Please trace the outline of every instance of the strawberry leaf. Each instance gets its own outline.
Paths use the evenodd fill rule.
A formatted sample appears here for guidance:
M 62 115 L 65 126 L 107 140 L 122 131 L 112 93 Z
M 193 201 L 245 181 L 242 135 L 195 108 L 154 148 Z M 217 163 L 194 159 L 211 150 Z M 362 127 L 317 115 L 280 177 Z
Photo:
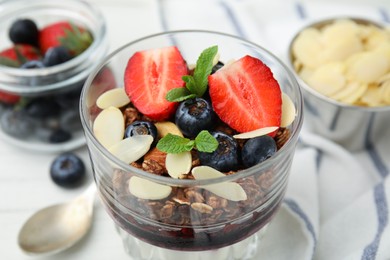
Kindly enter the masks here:
M 218 147 L 218 142 L 208 131 L 204 130 L 203 130 L 196 136 L 195 141 L 195 145 L 198 151 L 210 153 L 215 151 Z
M 20 66 L 20 62 L 6 57 L 0 57 L 0 65 L 2 65 L 10 67 L 18 67 Z
M 196 96 L 195 94 L 191 94 L 191 93 L 188 89 L 184 88 L 175 88 L 171 90 L 166 94 L 166 99 L 171 102 L 180 102 L 191 98 L 195 98 Z
M 84 51 L 91 45 L 93 40 L 92 36 L 88 30 L 79 28 L 79 27 L 72 23 L 70 23 L 70 25 L 71 29 L 66 29 L 64 30 L 65 34 L 63 38 L 62 36 L 59 40 L 60 41 L 62 46 L 66 47 L 74 56 L 76 56 L 80 54 Z

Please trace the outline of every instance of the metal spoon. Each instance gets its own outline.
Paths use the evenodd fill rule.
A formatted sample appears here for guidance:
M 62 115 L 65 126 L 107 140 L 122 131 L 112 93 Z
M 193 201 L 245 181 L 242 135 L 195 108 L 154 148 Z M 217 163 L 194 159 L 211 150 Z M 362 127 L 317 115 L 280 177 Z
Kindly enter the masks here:
M 95 183 L 92 183 L 85 192 L 70 202 L 51 206 L 40 210 L 34 214 L 28 219 L 19 232 L 18 243 L 21 249 L 25 252 L 32 255 L 51 254 L 57 253 L 70 247 L 82 238 L 89 231 L 92 221 L 93 207 L 96 190 Z

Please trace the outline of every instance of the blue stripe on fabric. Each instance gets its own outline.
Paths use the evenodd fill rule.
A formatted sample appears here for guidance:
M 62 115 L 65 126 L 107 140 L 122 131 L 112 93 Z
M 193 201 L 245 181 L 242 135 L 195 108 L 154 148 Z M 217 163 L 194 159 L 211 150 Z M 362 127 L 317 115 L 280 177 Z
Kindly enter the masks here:
M 230 19 L 233 25 L 238 36 L 243 37 L 241 38 L 246 38 L 246 36 L 242 28 L 234 14 L 230 7 L 223 1 L 220 1 L 220 5 L 225 9 L 225 11 Z
M 162 27 L 163 31 L 169 31 L 168 25 L 167 18 L 164 8 L 163 0 L 157 0 L 158 11 L 160 20 L 160 23 Z M 176 40 L 172 37 L 170 39 L 172 45 L 177 46 L 177 44 Z
M 379 12 L 381 16 L 383 21 L 387 23 L 390 23 L 390 17 L 386 9 L 382 8 L 379 8 Z
M 375 115 L 373 112 L 370 116 L 367 128 L 365 139 L 365 147 L 370 158 L 377 171 L 380 175 L 383 179 L 384 178 L 389 175 L 389 171 L 380 156 L 375 147 L 370 139 L 370 136 L 372 136 L 372 126 L 375 119 Z
M 168 29 L 167 21 L 164 9 L 164 6 L 162 2 L 165 0 L 157 0 L 158 11 L 160 20 L 160 23 L 162 27 L 163 31 L 167 31 Z
M 319 173 L 320 167 L 324 156 L 323 156 L 324 154 L 322 150 L 316 149 L 317 150 L 316 163 L 316 167 L 317 173 Z
M 377 232 L 374 239 L 370 244 L 366 246 L 363 253 L 361 260 L 375 259 L 381 239 L 383 233 L 388 223 L 388 208 L 385 191 L 384 184 L 380 183 L 375 187 L 374 192 L 374 199 L 376 207 L 378 219 L 378 227 Z
M 317 244 L 317 241 L 313 225 L 308 217 L 305 213 L 294 200 L 285 198 L 284 201 L 290 209 L 300 217 L 303 221 L 307 229 L 311 235 L 314 243 L 313 248 L 312 256 L 314 256 L 315 249 Z
M 329 128 L 330 130 L 334 131 L 337 127 L 338 122 L 340 117 L 341 109 L 339 106 L 336 111 L 332 120 L 331 121 Z
M 307 18 L 307 16 L 306 11 L 304 7 L 301 2 L 296 2 L 295 5 L 295 9 L 297 13 L 299 18 L 303 20 Z

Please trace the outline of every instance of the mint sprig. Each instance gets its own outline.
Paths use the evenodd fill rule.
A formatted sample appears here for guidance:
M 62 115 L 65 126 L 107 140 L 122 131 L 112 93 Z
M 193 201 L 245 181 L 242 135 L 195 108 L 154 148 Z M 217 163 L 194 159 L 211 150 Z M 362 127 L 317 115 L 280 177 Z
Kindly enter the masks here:
M 201 152 L 206 152 L 210 153 L 214 151 L 218 148 L 218 142 L 207 130 L 203 130 L 196 136 L 195 140 L 191 140 L 187 138 L 176 135 L 170 134 L 170 133 L 158 141 L 156 148 L 160 150 L 160 151 L 168 153 L 179 153 L 187 151 L 191 151 L 194 148 Z
M 208 77 L 211 73 L 213 66 L 213 61 L 218 51 L 218 46 L 213 46 L 204 50 L 200 55 L 197 60 L 195 69 L 193 75 L 186 75 L 181 78 L 186 84 L 185 88 L 176 88 L 169 91 L 166 96 L 166 100 L 173 102 L 179 102 L 190 98 L 201 97 L 203 96 L 207 89 L 208 81 Z

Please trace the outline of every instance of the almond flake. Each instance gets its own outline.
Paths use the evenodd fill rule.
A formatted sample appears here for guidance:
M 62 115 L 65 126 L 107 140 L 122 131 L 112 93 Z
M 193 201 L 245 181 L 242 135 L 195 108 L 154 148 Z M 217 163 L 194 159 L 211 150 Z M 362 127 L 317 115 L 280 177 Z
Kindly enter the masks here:
M 169 196 L 172 190 L 173 189 L 169 186 L 164 185 L 160 184 L 135 176 L 134 176 L 130 178 L 128 188 L 130 193 L 136 197 L 140 199 L 153 200 L 158 200 L 163 199 Z
M 281 127 L 286 127 L 290 125 L 295 119 L 296 115 L 296 110 L 293 102 L 289 96 L 287 94 L 283 93 L 282 94 L 282 110 Z
M 117 88 L 109 90 L 108 91 L 99 96 L 99 97 L 96 102 L 96 104 L 99 108 L 104 109 L 112 106 L 117 108 L 122 107 L 130 103 L 130 100 L 125 91 L 124 88 Z
M 168 153 L 166 157 L 165 164 L 167 170 L 169 175 L 173 178 L 178 178 L 183 174 L 187 174 L 190 172 L 192 165 L 192 157 L 191 152 L 186 151 L 181 153 L 176 154 Z
M 200 186 L 200 187 L 209 191 L 216 195 L 228 200 L 233 201 L 239 201 L 247 199 L 247 195 L 242 187 L 238 184 L 234 182 L 225 182 L 221 183 Z M 225 176 L 224 174 L 208 166 L 199 166 L 192 169 L 192 174 L 197 180 L 208 179 L 219 178 Z
M 130 137 L 126 138 L 115 144 L 108 149 L 111 153 L 124 162 L 128 164 L 138 160 L 148 152 L 153 141 L 153 137 L 150 135 L 137 135 Z
M 183 135 L 177 126 L 172 122 L 168 121 L 164 121 L 162 122 L 156 122 L 155 125 L 157 129 L 159 137 L 163 137 L 165 136 L 169 133 L 175 135 L 177 135 L 183 137 Z
M 266 127 L 243 133 L 235 135 L 233 135 L 233 138 L 240 139 L 247 139 L 262 136 L 273 132 L 277 130 L 280 127 L 274 126 L 270 127 Z
M 106 148 L 108 148 L 115 144 L 119 142 L 123 139 L 125 126 L 124 123 L 124 119 L 122 113 L 118 108 L 114 107 L 110 107 L 103 110 L 96 118 L 93 125 L 93 131 L 95 136 L 100 143 Z

